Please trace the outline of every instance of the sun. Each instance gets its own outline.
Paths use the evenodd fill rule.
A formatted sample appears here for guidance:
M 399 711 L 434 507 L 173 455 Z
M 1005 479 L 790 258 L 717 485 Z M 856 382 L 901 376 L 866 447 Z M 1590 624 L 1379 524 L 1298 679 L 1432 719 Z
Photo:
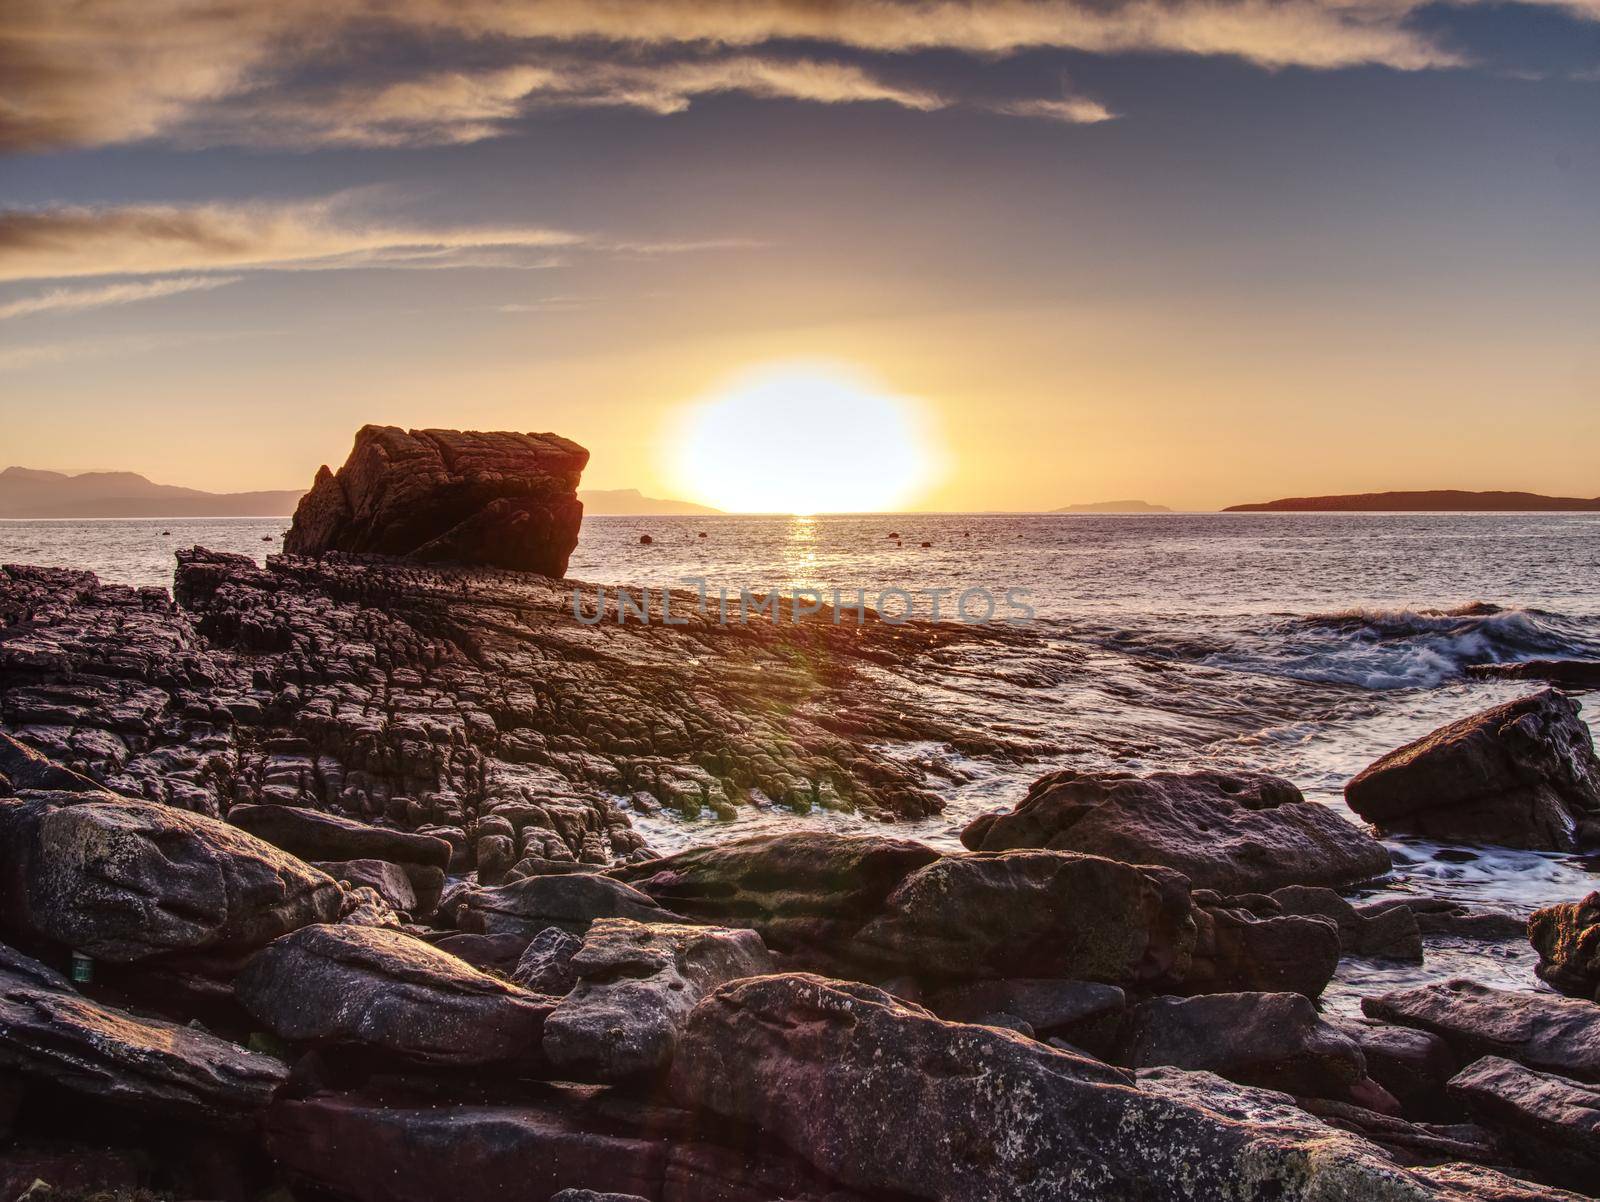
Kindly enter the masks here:
M 936 462 L 922 406 L 885 392 L 858 371 L 837 364 L 806 362 L 769 365 L 746 372 L 690 408 L 678 437 L 676 471 L 680 489 L 709 505 L 732 512 L 801 514 L 887 511 L 904 506 L 931 482 Z

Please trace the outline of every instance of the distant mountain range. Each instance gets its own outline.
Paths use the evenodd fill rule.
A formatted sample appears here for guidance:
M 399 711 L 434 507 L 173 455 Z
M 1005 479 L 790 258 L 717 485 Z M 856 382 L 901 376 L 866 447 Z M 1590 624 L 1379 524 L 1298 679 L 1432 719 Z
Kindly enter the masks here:
M 628 515 L 636 516 L 675 515 L 709 515 L 724 512 L 717 509 L 688 502 L 648 497 L 633 489 L 611 490 L 580 490 L 578 495 L 584 505 L 586 515 L 595 516 Z
M 1260 503 L 1231 506 L 1223 512 L 1505 512 L 1530 511 L 1600 511 L 1600 498 L 1589 499 L 1548 496 L 1525 492 L 1493 491 L 1434 490 L 1430 491 L 1401 491 L 1291 498 Z
M 155 483 L 137 473 L 116 471 L 70 474 L 11 466 L 0 472 L 0 518 L 207 517 L 257 516 L 276 517 L 292 515 L 304 490 L 273 490 L 231 493 L 219 493 Z M 721 511 L 690 503 L 642 496 L 636 489 L 579 491 L 589 515 L 624 515 L 713 514 Z
M 1122 500 L 1075 504 L 1048 511 L 1052 513 L 1169 513 L 1173 511 L 1168 507 L 1139 500 Z
M 117 471 L 70 474 L 13 467 L 0 472 L 0 518 L 32 518 L 283 516 L 291 514 L 303 490 L 280 490 L 231 493 L 218 493 L 154 483 L 140 474 Z

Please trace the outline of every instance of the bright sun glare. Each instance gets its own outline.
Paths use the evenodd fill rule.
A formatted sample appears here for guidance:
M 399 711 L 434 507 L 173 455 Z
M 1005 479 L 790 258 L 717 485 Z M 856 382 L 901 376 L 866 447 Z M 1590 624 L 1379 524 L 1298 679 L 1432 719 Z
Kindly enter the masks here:
M 885 394 L 855 372 L 834 364 L 779 364 L 749 372 L 693 407 L 679 443 L 677 470 L 682 489 L 710 505 L 729 511 L 803 514 L 886 511 L 904 505 L 931 480 L 935 458 L 918 409 L 904 399 Z

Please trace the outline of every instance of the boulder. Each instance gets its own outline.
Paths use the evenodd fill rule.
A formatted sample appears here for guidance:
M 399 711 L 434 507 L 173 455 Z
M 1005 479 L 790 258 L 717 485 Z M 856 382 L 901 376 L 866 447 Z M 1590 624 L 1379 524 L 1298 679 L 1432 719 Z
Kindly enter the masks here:
M 719 925 L 755 929 L 776 954 L 834 948 L 849 941 L 865 922 L 876 916 L 888 895 L 911 873 L 941 858 L 936 850 L 912 841 L 874 836 L 847 836 L 811 831 L 749 837 L 612 870 L 609 874 L 632 884 L 664 906 L 695 919 Z
M 73 793 L 99 793 L 103 787 L 90 778 L 66 768 L 0 729 L 0 780 L 9 785 L 12 791 L 39 790 Z
M 1134 1007 L 1124 1062 L 1135 1068 L 1167 1066 L 1213 1072 L 1232 1081 L 1309 1097 L 1353 1100 L 1359 1087 L 1369 1086 L 1364 1058 L 1356 1043 L 1319 1017 L 1310 1000 L 1298 993 L 1227 993 L 1188 998 L 1158 997 Z
M 271 1057 L 249 1052 L 199 1029 L 141 1017 L 94 1002 L 78 994 L 63 977 L 38 962 L 0 944 L 0 1069 L 47 1081 L 56 1086 L 139 1110 L 222 1127 L 246 1126 L 287 1078 L 287 1067 Z
M 1555 690 L 1546 690 L 1460 719 L 1392 752 L 1365 768 L 1345 786 L 1349 807 L 1383 831 L 1520 848 L 1571 851 L 1594 839 L 1590 827 L 1600 816 L 1600 770 L 1589 729 L 1579 715 L 1578 702 Z
M 1025 976 L 1051 976 L 1120 985 L 1154 985 L 1183 978 L 1194 945 L 1195 927 L 1186 881 L 1171 869 L 1135 866 L 1099 857 L 1052 851 L 1012 851 L 945 856 L 908 875 L 882 903 L 881 912 L 861 929 L 847 952 L 854 961 L 888 974 L 908 973 L 923 979 L 952 981 Z
M 279 1037 L 294 1042 L 350 1045 L 380 1049 L 422 1064 L 481 1065 L 523 1059 L 536 1052 L 551 1001 L 478 971 L 462 961 L 406 934 L 369 927 L 317 924 L 279 939 L 253 956 L 235 980 L 236 995 L 247 1010 Z
M 1490 988 L 1468 980 L 1456 979 L 1363 999 L 1362 1010 L 1370 1017 L 1431 1032 L 1442 1038 L 1462 1063 L 1484 1056 L 1501 1056 L 1535 1069 L 1554 1072 L 1583 1081 L 1600 1082 L 1600 1009 L 1591 1002 L 1551 996 Z
M 173 952 L 244 953 L 309 923 L 330 921 L 338 915 L 343 894 L 335 881 L 309 865 L 226 823 L 156 803 L 103 794 L 39 794 L 27 801 L 0 803 L 0 884 L 5 902 L 0 922 L 23 936 L 75 949 L 105 960 L 128 962 Z
M 499 567 L 561 577 L 577 541 L 583 506 L 575 493 L 589 453 L 577 444 L 553 434 L 404 429 L 369 424 L 358 430 L 350 456 L 336 474 L 323 466 L 299 503 L 283 545 L 287 555 L 316 556 L 332 551 Z
M 1449 1081 L 1449 1092 L 1478 1119 L 1502 1132 L 1514 1150 L 1516 1162 L 1547 1180 L 1593 1195 L 1600 1192 L 1600 1088 L 1551 1073 L 1539 1072 L 1501 1057 L 1489 1056 L 1477 1060 Z
M 787 973 L 724 985 L 697 1005 L 680 1039 L 669 1083 L 676 1099 L 754 1128 L 769 1142 L 786 1144 L 822 1172 L 857 1190 L 945 1202 L 1099 1202 L 1110 1199 L 1258 1202 L 1344 1198 L 1389 1202 L 1458 1199 L 1517 1196 L 1514 1183 L 1487 1171 L 1455 1169 L 1438 1179 L 1395 1165 L 1370 1143 L 1332 1129 L 1300 1111 L 1283 1095 L 1234 1085 L 1210 1074 L 1161 1069 L 1133 1077 L 1121 1070 L 990 1027 L 948 1023 L 870 986 Z
M 1318 915 L 1332 919 L 1338 927 L 1342 951 L 1344 955 L 1419 963 L 1423 960 L 1422 936 L 1416 916 L 1408 907 L 1398 906 L 1369 913 L 1359 909 L 1330 889 L 1293 885 L 1274 890 L 1270 895 L 1285 915 Z
M 571 961 L 585 942 L 558 927 L 549 927 L 537 935 L 524 949 L 508 975 L 512 981 L 529 990 L 549 996 L 566 996 L 578 980 Z
M 1252 773 L 1159 773 L 1141 777 L 1127 772 L 1085 772 L 1067 768 L 1038 778 L 1011 812 L 979 816 L 962 833 L 962 842 L 972 850 L 995 851 L 1017 848 L 1043 848 L 1092 854 L 1132 863 L 1164 865 L 1182 872 L 1194 886 L 1229 894 L 1270 891 L 1284 885 L 1349 886 L 1389 872 L 1390 853 L 1372 837 L 1328 807 L 1308 801 L 1291 782 L 1275 776 Z
M 411 914 L 418 912 L 418 900 L 410 879 L 402 866 L 385 860 L 360 859 L 342 862 L 313 862 L 313 866 L 326 873 L 334 879 L 357 889 L 370 889 L 393 911 Z
M 678 916 L 657 906 L 647 895 L 620 881 L 594 874 L 573 874 L 523 878 L 500 886 L 467 889 L 453 896 L 445 908 L 452 909 L 455 925 L 462 931 L 488 935 L 514 934 L 530 941 L 551 926 L 581 935 L 598 918 L 630 918 L 645 923 L 682 921 Z
M 569 963 L 577 983 L 557 1005 L 544 1025 L 543 1049 L 547 1058 L 556 1068 L 583 1080 L 620 1081 L 661 1072 L 670 1063 L 681 1026 L 696 1003 L 708 992 L 729 981 L 774 972 L 773 961 L 755 931 L 667 924 L 646 925 L 626 919 L 597 919 Z
M 1285 915 L 1269 897 L 1221 899 L 1203 890 L 1194 894 L 1196 937 L 1190 964 L 1174 993 L 1193 994 L 1216 992 L 1299 992 L 1310 998 L 1318 998 L 1338 968 L 1342 942 L 1335 921 L 1319 915 Z
M 1566 995 L 1600 1001 L 1600 892 L 1592 892 L 1579 901 L 1556 904 L 1536 911 L 1527 922 L 1528 938 L 1538 954 L 1539 960 L 1535 970 L 1540 979 Z
M 417 899 L 415 913 L 428 913 L 437 905 L 451 861 L 452 847 L 446 840 L 425 834 L 388 829 L 336 815 L 292 806 L 243 804 L 231 807 L 226 821 L 302 859 L 312 862 L 385 861 L 404 870 Z

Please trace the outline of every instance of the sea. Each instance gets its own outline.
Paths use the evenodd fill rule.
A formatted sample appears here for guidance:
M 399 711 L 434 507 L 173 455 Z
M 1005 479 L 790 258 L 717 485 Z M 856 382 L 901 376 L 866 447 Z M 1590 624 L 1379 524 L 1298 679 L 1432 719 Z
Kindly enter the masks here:
M 1342 799 L 1343 783 L 1378 756 L 1449 721 L 1541 687 L 1534 683 L 1474 680 L 1470 665 L 1553 657 L 1600 659 L 1600 514 L 1208 514 L 1124 515 L 901 514 L 798 517 L 587 517 L 568 572 L 573 579 L 646 589 L 705 588 L 709 595 L 814 590 L 826 601 L 864 599 L 928 618 L 936 594 L 947 616 L 964 593 L 969 617 L 985 616 L 984 594 L 1038 635 L 1033 640 L 980 641 L 909 682 L 925 702 L 1038 749 L 1033 761 L 1014 765 L 967 759 L 940 746 L 896 747 L 891 753 L 926 770 L 948 803 L 944 815 L 904 826 L 903 833 L 949 848 L 973 815 L 1014 804 L 1034 777 L 1056 766 L 1158 770 L 1206 767 L 1273 771 L 1354 822 Z M 198 545 L 264 558 L 279 549 L 286 519 L 0 520 L 0 561 L 90 569 L 110 582 L 171 587 L 174 549 Z M 1396 869 L 1381 891 L 1445 897 L 1525 914 L 1544 904 L 1575 899 L 1600 886 L 1600 859 L 1406 839 L 1388 839 Z M 1325 1001 L 1335 1011 L 1353 1010 L 1361 993 L 1463 974 L 1493 985 L 1538 989 L 1526 943 L 1485 943 L 1431 939 L 1424 967 L 1346 961 Z M 767 807 L 726 821 L 637 816 L 637 825 L 662 850 L 803 822 L 849 829 L 861 820 L 831 813 L 802 817 Z M 1600 729 L 1600 693 L 1582 699 L 1590 727 Z

